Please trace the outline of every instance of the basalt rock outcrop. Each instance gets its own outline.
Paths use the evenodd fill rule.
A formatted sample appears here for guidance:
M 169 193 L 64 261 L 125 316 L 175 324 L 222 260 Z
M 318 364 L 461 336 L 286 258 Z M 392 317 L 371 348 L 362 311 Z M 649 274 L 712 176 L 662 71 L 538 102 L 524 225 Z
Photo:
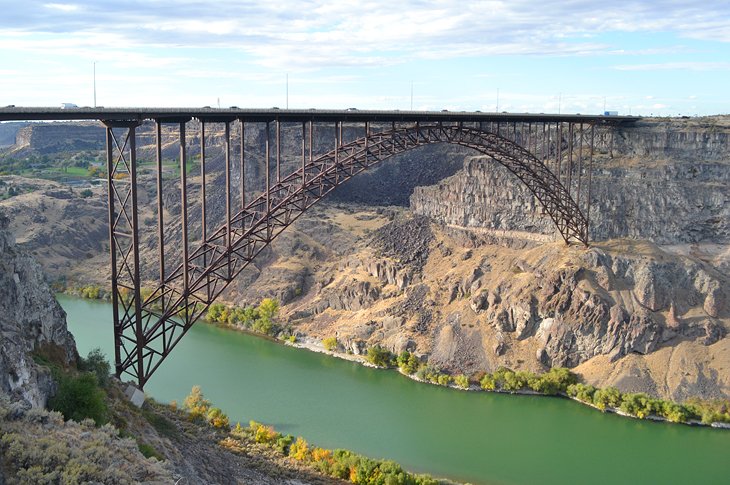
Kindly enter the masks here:
M 9 220 L 4 214 L 0 214 L 0 338 L 0 390 L 16 399 L 20 399 L 36 407 L 45 405 L 47 400 L 55 391 L 55 385 L 47 368 L 36 365 L 33 359 L 33 353 L 52 358 L 62 364 L 70 364 L 77 358 L 74 339 L 66 329 L 65 314 L 56 301 L 46 282 L 39 264 L 15 246 L 13 237 L 7 230 Z
M 648 239 L 660 244 L 730 241 L 730 125 L 723 117 L 700 122 L 639 122 L 636 127 L 623 129 L 615 133 L 612 151 L 596 155 L 592 187 L 590 221 L 591 238 L 598 241 L 617 238 Z M 473 229 L 484 229 L 498 235 L 536 240 L 554 239 L 558 237 L 551 220 L 542 210 L 540 203 L 521 182 L 502 166 L 488 158 L 476 157 L 465 160 L 463 170 L 434 186 L 416 188 L 411 198 L 411 207 L 415 213 L 425 215 L 446 224 Z

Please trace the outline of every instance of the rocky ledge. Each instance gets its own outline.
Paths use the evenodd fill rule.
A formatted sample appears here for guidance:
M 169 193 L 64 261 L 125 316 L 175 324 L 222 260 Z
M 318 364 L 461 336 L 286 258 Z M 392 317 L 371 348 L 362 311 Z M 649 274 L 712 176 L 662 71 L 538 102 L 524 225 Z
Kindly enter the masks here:
M 55 385 L 48 370 L 35 364 L 32 354 L 41 357 L 51 357 L 54 361 L 69 364 L 75 361 L 77 357 L 74 339 L 66 328 L 65 313 L 55 299 L 46 281 L 39 264 L 15 246 L 14 237 L 7 231 L 9 219 L 0 213 L 0 336 L 0 390 L 35 407 L 41 407 L 45 405 L 49 396 L 55 392 Z

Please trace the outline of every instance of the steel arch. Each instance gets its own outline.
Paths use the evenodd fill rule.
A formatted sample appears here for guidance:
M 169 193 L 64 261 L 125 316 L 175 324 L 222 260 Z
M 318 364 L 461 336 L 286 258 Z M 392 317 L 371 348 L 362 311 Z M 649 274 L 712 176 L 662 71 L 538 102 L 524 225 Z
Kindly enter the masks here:
M 468 147 L 492 158 L 512 172 L 538 199 L 566 242 L 573 240 L 588 244 L 588 224 L 586 218 L 564 185 L 546 166 L 526 149 L 499 134 L 461 125 L 436 125 L 420 126 L 415 126 L 372 133 L 349 143 L 342 145 L 302 166 L 270 187 L 214 232 L 198 247 L 187 254 L 183 261 L 144 301 L 138 311 L 124 313 L 118 329 L 121 334 L 115 335 L 118 353 L 117 374 L 126 373 L 135 378 L 141 388 L 184 335 L 235 277 L 279 234 L 309 208 L 341 184 L 363 171 L 395 155 L 420 146 L 437 143 L 451 143 Z M 142 331 L 136 331 L 141 323 Z

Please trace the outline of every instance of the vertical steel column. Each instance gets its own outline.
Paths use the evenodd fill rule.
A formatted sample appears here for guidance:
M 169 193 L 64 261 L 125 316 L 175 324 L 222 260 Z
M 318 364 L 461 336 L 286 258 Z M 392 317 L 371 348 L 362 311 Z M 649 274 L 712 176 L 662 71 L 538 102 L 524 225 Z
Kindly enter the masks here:
M 266 212 L 268 213 L 271 207 L 270 198 L 270 123 L 268 120 L 266 123 L 265 158 L 265 168 L 266 198 Z
M 567 177 L 567 185 L 566 190 L 567 197 L 570 197 L 572 186 L 573 157 L 574 133 L 574 123 L 570 121 L 569 125 L 568 154 Z
M 140 123 L 136 121 L 125 121 L 103 120 L 106 130 L 106 139 L 108 174 L 109 202 L 110 252 L 112 267 L 112 302 L 114 314 L 115 368 L 117 375 L 127 372 L 136 377 L 140 388 L 145 385 L 143 356 L 144 342 L 144 331 L 142 317 L 142 304 L 140 296 L 140 270 L 138 208 L 136 163 L 136 128 Z M 114 133 L 114 128 L 127 129 L 124 142 L 120 145 Z M 132 344 L 134 348 L 127 351 L 126 344 Z
M 302 188 L 306 187 L 306 122 L 302 121 L 302 134 L 301 157 L 302 182 Z
M 579 123 L 579 129 L 578 144 L 579 142 L 578 151 L 578 165 L 577 174 L 578 178 L 577 189 L 576 206 L 580 209 L 581 196 L 582 166 L 582 153 L 584 133 L 583 123 Z
M 336 166 L 339 162 L 339 155 L 340 137 L 339 139 L 340 133 L 341 133 L 339 128 L 340 126 L 340 122 L 336 120 L 335 125 L 335 164 Z
M 188 242 L 188 209 L 187 188 L 186 165 L 187 154 L 186 153 L 186 122 L 179 122 L 180 161 L 181 202 L 182 212 L 181 210 L 182 219 L 181 223 L 182 235 L 182 248 L 183 288 L 183 293 L 185 300 L 185 308 L 187 309 L 189 286 L 189 273 L 188 250 L 189 246 Z M 187 323 L 187 311 L 184 317 Z
M 159 285 L 164 288 L 165 276 L 164 236 L 163 197 L 162 193 L 163 187 L 162 155 L 161 124 L 159 120 L 156 120 L 155 126 L 156 136 L 156 152 L 157 174 L 157 201 L 158 223 L 158 243 L 159 247 L 158 251 L 159 267 Z M 160 295 L 161 310 L 163 313 L 166 309 L 165 296 L 164 289 Z M 164 332 L 162 336 L 163 344 L 164 349 L 167 345 L 167 336 Z
M 119 318 L 119 296 L 117 281 L 118 277 L 116 252 L 117 248 L 115 233 L 116 224 L 114 199 L 116 193 L 114 177 L 115 172 L 113 152 L 114 148 L 113 130 L 112 125 L 106 124 L 106 137 L 108 197 L 109 233 L 111 264 L 111 276 L 112 296 L 114 335 L 115 351 L 115 373 L 117 377 L 120 377 L 123 370 L 121 366 L 121 330 Z
M 159 120 L 156 121 L 156 152 L 157 174 L 157 203 L 158 219 L 159 269 L 159 279 L 160 285 L 164 285 L 165 277 L 165 263 L 164 240 L 164 218 L 163 214 L 164 206 L 162 193 L 163 189 L 162 151 L 161 128 L 161 124 Z M 161 299 L 164 312 L 165 306 L 164 293 Z
M 133 284 L 134 302 L 135 328 L 138 381 L 141 389 L 144 385 L 146 380 L 144 369 L 143 351 L 144 333 L 142 318 L 142 307 L 140 285 L 141 287 L 140 277 L 139 238 L 137 185 L 136 160 L 136 126 L 134 125 L 129 128 L 128 136 L 129 138 L 130 162 L 131 194 L 132 228 L 132 247 L 134 266 Z
M 201 240 L 202 244 L 206 244 L 207 236 L 206 201 L 206 170 L 205 166 L 206 154 L 205 125 L 205 121 L 201 119 L 201 138 L 200 142 L 201 146 L 201 212 Z M 207 265 L 207 254 L 205 252 L 203 256 L 204 265 Z
M 278 185 L 281 179 L 281 169 L 280 165 L 281 161 L 281 143 L 280 122 L 278 118 L 275 120 L 276 126 L 276 181 Z
M 225 218 L 226 233 L 225 240 L 227 256 L 227 280 L 230 280 L 232 276 L 231 259 L 231 202 L 231 162 L 230 158 L 231 153 L 230 146 L 230 121 L 225 121 L 224 137 L 225 173 L 225 192 L 226 190 L 225 200 L 226 220 Z
M 591 199 L 592 177 L 592 173 L 594 153 L 594 146 L 595 124 L 591 124 L 591 138 L 590 155 L 588 173 L 588 182 L 586 220 L 586 232 L 585 239 L 587 245 L 589 241 L 590 217 Z
M 245 122 L 242 120 L 240 120 L 240 127 L 241 131 L 240 136 L 240 165 L 241 187 L 241 220 L 242 228 L 245 228 L 245 218 L 243 217 L 243 213 L 246 207 L 245 182 Z
M 562 175 L 561 171 L 562 161 L 562 123 L 557 122 L 556 131 L 557 144 L 556 155 L 556 169 L 558 181 L 562 183 Z
M 545 157 L 545 123 L 542 123 L 542 148 L 540 152 L 540 160 L 543 164 L 547 160 Z
M 205 169 L 206 156 L 205 121 L 201 118 L 200 151 L 201 175 L 201 244 L 204 248 L 204 251 L 202 256 L 203 262 L 203 266 L 207 268 L 207 251 L 205 248 L 207 241 L 207 229 L 206 186 L 206 167 Z M 212 297 L 211 293 L 210 276 L 206 276 L 206 297 L 207 301 L 210 301 Z
M 364 124 L 365 132 L 364 148 L 365 152 L 365 165 L 369 165 L 368 157 L 370 128 L 369 122 L 365 121 L 365 126 Z

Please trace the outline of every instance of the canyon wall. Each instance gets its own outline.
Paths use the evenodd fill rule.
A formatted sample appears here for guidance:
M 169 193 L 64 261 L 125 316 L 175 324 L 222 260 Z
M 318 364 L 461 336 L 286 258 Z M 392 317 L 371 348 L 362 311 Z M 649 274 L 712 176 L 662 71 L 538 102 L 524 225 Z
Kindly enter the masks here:
M 635 127 L 621 129 L 614 135 L 613 158 L 607 154 L 596 157 L 593 175 L 590 218 L 591 240 L 598 241 L 617 238 L 649 239 L 659 244 L 671 244 L 730 240 L 730 126 L 718 123 L 684 123 L 676 122 L 641 122 Z M 475 229 L 482 229 L 519 236 L 520 232 L 544 235 L 554 240 L 559 237 L 550 218 L 542 210 L 541 204 L 521 182 L 504 167 L 487 157 L 476 157 L 465 160 L 463 170 L 433 186 L 416 188 L 410 199 L 411 207 L 415 213 L 431 217 L 444 224 Z

